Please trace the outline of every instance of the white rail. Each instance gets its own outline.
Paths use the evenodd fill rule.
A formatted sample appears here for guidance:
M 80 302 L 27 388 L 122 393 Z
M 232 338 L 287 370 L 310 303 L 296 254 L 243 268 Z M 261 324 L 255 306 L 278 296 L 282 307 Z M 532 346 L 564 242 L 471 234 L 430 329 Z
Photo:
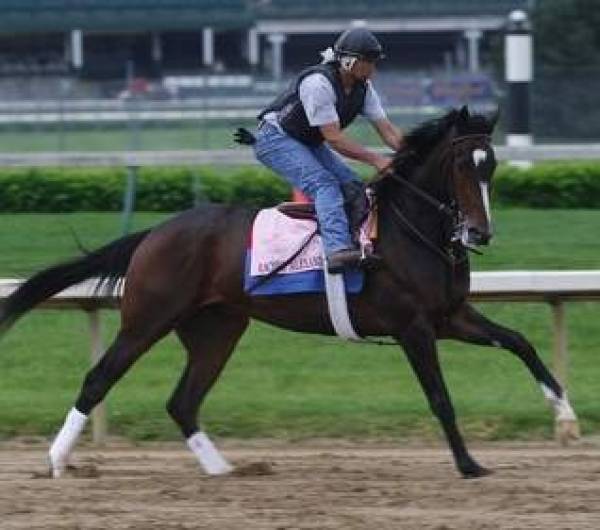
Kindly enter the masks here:
M 600 269 L 590 271 L 522 271 L 476 272 L 471 274 L 471 300 L 481 302 L 511 301 L 516 302 L 546 302 L 551 305 L 553 313 L 553 372 L 566 388 L 567 383 L 568 365 L 567 329 L 564 303 L 569 301 L 600 300 Z M 87 311 L 89 316 L 92 351 L 92 362 L 96 363 L 103 353 L 101 341 L 99 309 L 116 308 L 118 300 L 115 293 L 107 295 L 95 292 L 93 280 L 79 285 L 69 288 L 43 303 L 40 307 L 51 309 L 77 309 Z M 93 423 L 93 440 L 99 444 L 103 443 L 107 432 L 106 414 L 103 406 L 97 406 L 94 412 Z M 22 281 L 15 279 L 0 280 L 0 300 L 4 299 L 16 289 Z
M 78 167 L 96 166 L 113 167 L 172 166 L 213 165 L 249 165 L 258 164 L 250 149 L 241 147 L 232 149 L 160 151 L 131 151 L 63 152 L 11 153 L 0 153 L 0 167 L 43 167 L 47 166 Z M 593 144 L 540 144 L 527 147 L 495 146 L 496 155 L 499 160 L 529 160 L 533 161 L 552 160 L 600 160 L 600 143 Z

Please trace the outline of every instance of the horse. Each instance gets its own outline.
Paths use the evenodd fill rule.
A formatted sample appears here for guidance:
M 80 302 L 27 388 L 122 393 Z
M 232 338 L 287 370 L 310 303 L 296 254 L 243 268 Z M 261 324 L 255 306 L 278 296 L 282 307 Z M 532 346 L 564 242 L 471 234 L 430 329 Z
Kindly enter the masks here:
M 104 399 L 111 388 L 153 344 L 173 330 L 187 351 L 187 363 L 166 408 L 205 471 L 210 474 L 227 473 L 233 469 L 198 424 L 199 407 L 220 374 L 252 318 L 298 332 L 334 335 L 325 295 L 312 293 L 272 296 L 251 296 L 243 290 L 244 261 L 247 241 L 257 210 L 241 206 L 206 204 L 184 212 L 151 229 L 127 235 L 81 257 L 42 270 L 26 281 L 8 298 L 0 311 L 0 329 L 6 331 L 20 317 L 44 300 L 66 288 L 87 279 L 96 278 L 106 289 L 125 279 L 120 305 L 121 329 L 101 360 L 87 373 L 76 400 L 48 453 L 52 477 L 61 477 L 91 410 Z M 483 477 L 491 472 L 471 457 L 456 423 L 455 414 L 439 363 L 436 340 L 449 339 L 506 349 L 521 359 L 554 409 L 557 420 L 575 423 L 576 416 L 562 387 L 541 361 L 532 345 L 521 334 L 489 320 L 468 302 L 470 271 L 468 251 L 489 243 L 492 233 L 489 193 L 497 164 L 491 138 L 497 117 L 469 113 L 465 106 L 424 122 L 406 135 L 404 148 L 395 155 L 389 171 L 370 184 L 378 219 L 378 232 L 375 249 L 381 261 L 377 269 L 366 271 L 362 292 L 348 296 L 348 312 L 360 337 L 390 337 L 394 344 L 401 346 L 445 434 L 458 472 L 465 478 Z

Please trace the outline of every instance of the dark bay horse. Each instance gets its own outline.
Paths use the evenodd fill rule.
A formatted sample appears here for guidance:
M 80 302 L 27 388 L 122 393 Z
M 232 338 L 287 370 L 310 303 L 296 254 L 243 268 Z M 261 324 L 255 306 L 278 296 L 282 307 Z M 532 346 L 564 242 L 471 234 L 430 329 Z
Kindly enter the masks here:
M 78 259 L 51 267 L 34 275 L 8 298 L 0 313 L 0 329 L 6 330 L 16 319 L 47 298 L 87 278 L 101 278 L 113 284 L 120 278 L 126 278 L 121 303 L 121 328 L 100 362 L 87 373 L 78 398 L 50 449 L 50 464 L 54 476 L 60 476 L 90 413 L 139 357 L 167 333 L 174 330 L 188 352 L 187 365 L 166 407 L 205 470 L 216 475 L 232 469 L 197 425 L 198 408 L 218 377 L 252 318 L 300 332 L 334 334 L 323 294 L 284 295 L 267 297 L 249 296 L 243 292 L 243 271 L 247 237 L 257 211 L 246 208 L 220 205 L 205 205 L 181 214 L 153 229 L 124 237 Z M 435 415 L 441 423 L 460 473 L 465 477 L 479 477 L 489 473 L 471 457 L 456 424 L 453 408 L 440 368 L 435 340 L 445 338 L 507 349 L 521 359 L 555 409 L 557 419 L 568 422 L 576 419 L 565 393 L 541 361 L 531 344 L 520 334 L 489 321 L 467 302 L 470 272 L 467 248 L 487 244 L 492 234 L 488 193 L 496 164 L 490 137 L 496 120 L 470 113 L 464 108 L 423 124 L 406 136 L 406 148 L 396 155 L 392 172 L 373 183 L 379 220 L 376 250 L 382 259 L 382 267 L 366 273 L 364 291 L 349 297 L 349 313 L 359 335 L 392 337 L 404 350 Z

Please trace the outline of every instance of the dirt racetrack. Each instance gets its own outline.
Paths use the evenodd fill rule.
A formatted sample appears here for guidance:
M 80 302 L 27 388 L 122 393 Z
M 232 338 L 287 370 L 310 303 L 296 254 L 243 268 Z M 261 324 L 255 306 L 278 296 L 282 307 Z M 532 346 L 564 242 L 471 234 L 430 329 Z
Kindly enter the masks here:
M 108 449 L 78 448 L 73 462 L 78 467 L 65 479 L 52 480 L 44 476 L 46 446 L 39 443 L 11 442 L 0 444 L 0 526 L 1 530 L 45 528 L 162 529 L 204 528 L 233 529 L 427 528 L 432 529 L 600 529 L 600 444 L 591 440 L 565 449 L 550 443 L 473 445 L 472 451 L 482 464 L 494 469 L 494 475 L 478 480 L 460 480 L 451 463 L 449 453 L 443 445 L 424 447 L 411 444 L 321 440 L 301 443 L 228 441 L 219 445 L 239 470 L 227 477 L 205 477 L 199 470 L 192 455 L 178 444 L 157 444 L 133 446 L 118 441 Z

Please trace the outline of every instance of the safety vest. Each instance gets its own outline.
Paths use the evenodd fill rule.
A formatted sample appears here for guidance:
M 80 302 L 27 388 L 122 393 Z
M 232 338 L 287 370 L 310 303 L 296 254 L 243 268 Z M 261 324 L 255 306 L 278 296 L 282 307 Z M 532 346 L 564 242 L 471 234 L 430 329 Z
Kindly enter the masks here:
M 350 93 L 346 94 L 338 69 L 340 65 L 336 62 L 314 65 L 304 70 L 292 81 L 287 89 L 275 98 L 273 102 L 259 114 L 258 119 L 262 119 L 265 114 L 273 111 L 277 112 L 278 121 L 283 130 L 292 137 L 309 146 L 317 146 L 323 142 L 324 138 L 319 128 L 310 125 L 298 93 L 300 84 L 305 77 L 314 73 L 320 73 L 328 79 L 334 89 L 336 96 L 336 101 L 335 105 L 339 120 L 342 129 L 349 125 L 363 108 L 367 89 L 367 81 L 359 81 L 355 83 Z

